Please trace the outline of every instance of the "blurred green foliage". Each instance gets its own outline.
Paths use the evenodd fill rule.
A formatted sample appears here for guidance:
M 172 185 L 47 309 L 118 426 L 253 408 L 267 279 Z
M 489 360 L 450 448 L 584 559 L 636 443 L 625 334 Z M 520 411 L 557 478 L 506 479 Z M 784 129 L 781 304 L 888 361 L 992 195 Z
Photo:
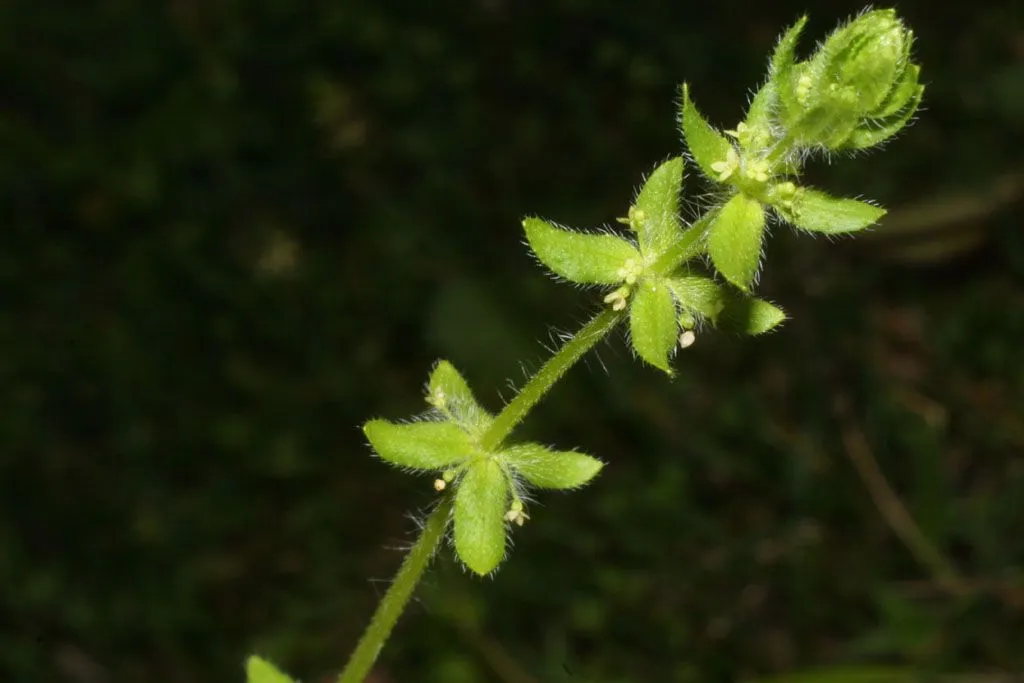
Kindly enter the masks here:
M 0 4 L 0 245 L 0 507 L 0 673 L 9 681 L 241 681 L 245 654 L 257 650 L 306 682 L 324 680 L 343 663 L 411 529 L 405 513 L 429 504 L 430 481 L 411 482 L 370 458 L 356 427 L 368 418 L 418 410 L 422 378 L 436 356 L 449 357 L 493 407 L 505 382 L 544 357 L 547 324 L 570 328 L 585 316 L 578 293 L 546 282 L 521 245 L 519 218 L 529 212 L 574 225 L 598 225 L 621 215 L 641 174 L 680 149 L 673 119 L 677 82 L 688 79 L 715 124 L 735 123 L 778 32 L 806 7 L 798 3 L 508 2 L 460 3 L 221 1 L 29 3 Z M 595 452 L 610 463 L 600 481 L 569 498 L 551 497 L 517 537 L 517 554 L 495 581 L 470 581 L 443 559 L 383 656 L 380 681 L 509 681 L 509 660 L 527 681 L 726 681 L 832 663 L 891 663 L 931 672 L 1024 670 L 1024 542 L 1019 532 L 1024 488 L 1024 249 L 1019 205 L 958 229 L 986 231 L 987 247 L 968 258 L 912 270 L 879 265 L 875 252 L 778 237 L 762 289 L 794 316 L 781 332 L 761 340 L 702 336 L 671 383 L 630 363 L 621 344 L 607 347 L 554 394 L 527 427 L 530 437 Z M 929 91 L 920 123 L 881 154 L 816 168 L 815 185 L 899 203 L 954 190 L 983 190 L 997 174 L 1021 170 L 1024 77 L 1020 3 L 942 4 L 913 0 L 899 8 L 916 32 Z M 942 591 L 895 537 L 844 454 L 844 430 L 862 430 L 878 462 L 927 537 L 958 568 L 966 589 L 954 597 Z M 860 7 L 832 0 L 814 5 L 810 33 L 820 34 Z M 836 419 L 837 396 L 851 404 L 855 426 Z M 472 620 L 448 614 L 452 603 L 469 605 Z

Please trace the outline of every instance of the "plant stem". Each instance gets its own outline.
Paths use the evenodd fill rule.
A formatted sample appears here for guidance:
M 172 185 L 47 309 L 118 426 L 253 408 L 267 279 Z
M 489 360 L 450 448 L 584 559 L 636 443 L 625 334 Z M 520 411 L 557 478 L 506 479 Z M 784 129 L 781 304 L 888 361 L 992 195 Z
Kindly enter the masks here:
M 783 138 L 775 143 L 769 153 L 764 159 L 773 169 L 773 173 L 777 171 L 776 165 L 788 154 L 792 151 L 795 142 L 791 133 L 787 132 Z
M 700 254 L 704 249 L 703 241 L 709 224 L 717 212 L 711 211 L 702 216 L 683 232 L 682 238 L 677 241 L 659 257 L 652 267 L 656 272 L 664 272 L 676 268 L 683 263 L 692 259 Z
M 444 535 L 452 507 L 452 496 L 446 495 L 432 512 L 428 515 L 419 538 L 406 557 L 339 678 L 337 683 L 362 683 L 372 667 L 379 653 L 404 609 Z
M 555 355 L 550 358 L 496 417 L 490 427 L 481 438 L 481 447 L 485 450 L 492 450 L 498 448 L 511 432 L 575 362 L 607 335 L 625 316 L 625 311 L 617 311 L 607 308 L 596 316 L 562 346 Z

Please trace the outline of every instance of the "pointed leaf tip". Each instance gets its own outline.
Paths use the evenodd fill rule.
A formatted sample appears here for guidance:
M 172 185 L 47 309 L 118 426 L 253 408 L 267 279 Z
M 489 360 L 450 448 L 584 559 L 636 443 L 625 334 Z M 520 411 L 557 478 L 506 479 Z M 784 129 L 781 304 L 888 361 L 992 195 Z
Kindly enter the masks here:
M 471 433 L 478 434 L 486 430 L 492 421 L 492 416 L 479 405 L 466 381 L 454 366 L 446 360 L 439 360 L 431 374 L 428 384 L 427 402 L 453 419 L 457 424 Z
M 786 320 L 787 316 L 782 309 L 767 301 L 758 298 L 733 294 L 727 298 L 726 304 L 719 317 L 717 326 L 725 330 L 752 336 L 761 335 L 774 329 Z
M 511 467 L 531 484 L 540 488 L 557 489 L 573 489 L 586 484 L 598 474 L 605 464 L 599 460 L 586 454 L 575 451 L 556 451 L 536 443 L 518 444 L 503 451 L 502 456 Z
M 293 679 L 279 670 L 273 664 L 255 655 L 251 655 L 246 662 L 246 671 L 247 683 L 296 683 Z
M 682 130 L 688 149 L 703 173 L 710 178 L 717 181 L 722 173 L 715 166 L 728 160 L 731 153 L 735 154 L 735 150 L 727 138 L 716 130 L 701 114 L 689 97 L 688 84 L 683 84 Z
M 795 62 L 795 51 L 800 35 L 808 20 L 808 15 L 804 14 L 780 37 L 770 61 L 770 75 L 772 79 L 788 77 L 788 72 Z
M 679 197 L 683 184 L 684 163 L 682 157 L 675 157 L 659 165 L 647 179 L 637 196 L 634 206 L 643 218 L 637 222 L 636 228 L 641 248 L 647 258 L 657 258 L 682 237 L 682 224 L 679 214 Z
M 632 344 L 637 353 L 643 360 L 671 376 L 673 373 L 669 363 L 669 356 L 675 346 L 678 329 L 675 304 L 668 286 L 658 281 L 643 281 L 638 285 L 630 310 L 630 335 Z
M 885 209 L 863 201 L 845 198 L 835 198 L 823 192 L 807 188 L 801 188 L 794 197 L 790 211 L 791 221 L 799 229 L 827 234 L 837 234 L 855 232 L 866 228 L 874 224 L 886 213 Z
M 466 400 L 476 402 L 466 381 L 458 371 L 449 361 L 441 359 L 436 364 L 430 376 L 429 383 L 429 390 L 431 395 L 438 395 L 438 398 Z
M 509 490 L 505 474 L 495 460 L 489 458 L 470 466 L 459 483 L 454 505 L 454 539 L 456 552 L 460 560 L 473 572 L 482 576 L 488 574 L 498 567 L 505 554 L 505 514 L 508 508 Z

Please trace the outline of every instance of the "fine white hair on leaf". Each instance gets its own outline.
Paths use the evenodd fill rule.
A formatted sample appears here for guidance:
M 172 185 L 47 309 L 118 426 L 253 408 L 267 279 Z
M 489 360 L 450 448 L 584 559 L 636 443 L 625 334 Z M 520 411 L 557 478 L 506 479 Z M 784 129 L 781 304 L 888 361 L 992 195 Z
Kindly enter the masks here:
M 527 247 L 528 252 L 531 258 L 551 279 L 560 284 L 568 284 L 578 288 L 583 288 L 592 287 L 595 285 L 588 285 L 568 280 L 552 270 L 548 265 L 543 262 L 535 252 L 527 240 L 522 240 L 522 244 Z
M 592 230 L 581 230 L 572 228 L 550 221 L 545 221 L 552 226 L 570 233 L 586 235 L 610 235 L 627 241 L 635 247 L 639 248 L 635 239 L 630 234 L 625 234 L 614 226 L 603 224 Z M 558 283 L 565 283 L 581 290 L 587 290 L 606 287 L 607 285 L 599 283 L 582 283 L 569 280 L 551 270 L 539 257 L 534 251 L 527 240 L 522 240 L 533 260 Z
M 746 101 L 747 99 L 746 107 L 748 111 L 753 102 L 754 98 L 759 91 L 760 90 L 760 86 L 755 88 L 748 88 L 746 92 Z
M 628 326 L 627 326 L 623 333 L 626 335 L 626 344 L 630 351 L 632 358 L 636 361 L 641 361 L 646 366 L 651 367 L 649 363 L 640 357 L 632 341 L 632 333 Z M 674 359 L 678 348 L 678 344 L 674 344 L 669 350 L 668 355 L 668 360 L 670 361 Z
M 650 176 L 650 172 L 645 172 L 641 174 L 640 181 L 638 185 L 634 185 L 632 189 L 632 193 L 633 201 L 638 197 L 643 187 L 647 182 Z
M 641 180 L 639 185 L 634 186 L 633 191 L 631 204 L 635 203 L 644 187 L 656 170 L 666 163 L 673 159 L 677 155 L 668 155 L 657 162 L 651 170 L 646 172 L 641 175 Z M 685 175 L 685 164 L 684 166 L 684 177 Z

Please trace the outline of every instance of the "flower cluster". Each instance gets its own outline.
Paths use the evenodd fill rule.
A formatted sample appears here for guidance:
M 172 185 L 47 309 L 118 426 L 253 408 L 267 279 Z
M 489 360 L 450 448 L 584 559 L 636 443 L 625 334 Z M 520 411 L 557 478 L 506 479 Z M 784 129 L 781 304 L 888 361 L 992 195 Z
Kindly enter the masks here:
M 835 152 L 864 149 L 885 141 L 906 126 L 918 108 L 924 88 L 919 83 L 919 67 L 909 61 L 913 35 L 890 9 L 866 12 L 832 34 L 808 60 L 796 61 L 796 42 L 806 22 L 805 16 L 782 36 L 770 63 L 769 78 L 753 98 L 745 118 L 735 129 L 719 132 L 700 114 L 684 84 L 681 125 L 690 155 L 703 173 L 723 190 L 724 201 L 711 212 L 705 236 L 707 252 L 718 273 L 745 293 L 752 289 L 760 268 L 766 224 L 773 216 L 802 230 L 835 235 L 857 231 L 876 223 L 886 212 L 870 202 L 836 197 L 795 183 L 801 164 L 813 151 Z

